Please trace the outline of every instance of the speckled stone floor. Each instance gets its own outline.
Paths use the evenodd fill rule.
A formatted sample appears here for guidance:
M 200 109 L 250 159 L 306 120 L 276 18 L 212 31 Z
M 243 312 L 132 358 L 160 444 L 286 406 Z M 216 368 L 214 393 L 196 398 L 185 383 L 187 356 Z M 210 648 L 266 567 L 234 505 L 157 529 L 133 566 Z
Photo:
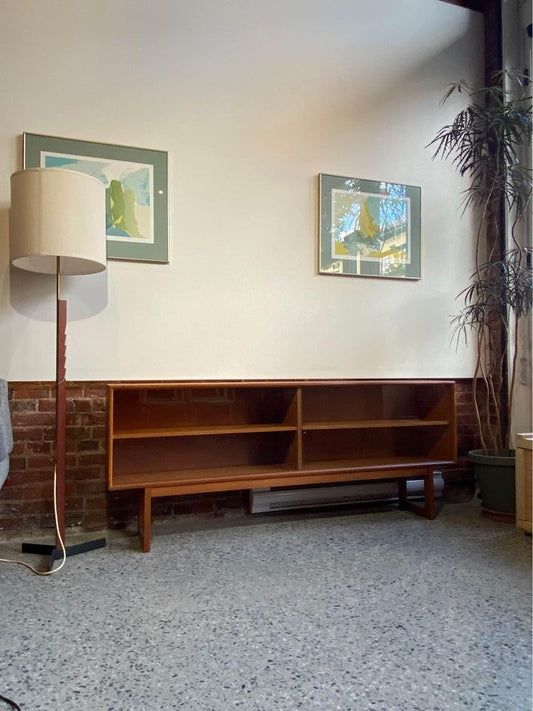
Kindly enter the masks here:
M 350 515 L 247 519 L 155 530 L 152 553 L 141 555 L 136 538 L 114 534 L 107 548 L 69 559 L 65 568 L 50 578 L 39 578 L 17 566 L 0 565 L 0 693 L 17 701 L 24 711 L 144 711 L 182 709 L 188 711 L 281 711 L 304 710 L 381 711 L 531 711 L 531 539 L 511 526 L 482 518 L 477 501 L 445 505 L 436 520 L 429 521 L 398 511 Z M 0 544 L 0 556 L 13 553 L 13 541 Z

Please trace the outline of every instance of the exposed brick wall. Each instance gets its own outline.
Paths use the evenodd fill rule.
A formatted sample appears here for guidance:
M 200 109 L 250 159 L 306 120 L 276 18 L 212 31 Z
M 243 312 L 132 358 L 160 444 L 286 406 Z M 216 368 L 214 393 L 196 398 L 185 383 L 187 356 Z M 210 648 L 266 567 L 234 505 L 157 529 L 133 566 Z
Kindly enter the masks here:
M 0 492 L 0 532 L 15 534 L 21 532 L 41 531 L 54 528 L 53 499 L 53 480 L 55 449 L 55 385 L 48 382 L 11 382 L 8 387 L 14 445 L 10 460 L 9 476 Z M 107 386 L 102 383 L 71 383 L 67 383 L 66 449 L 66 525 L 79 527 L 87 531 L 136 525 L 137 515 L 137 497 L 135 492 L 107 492 Z M 200 495 L 155 500 L 153 506 L 153 517 L 188 513 L 216 513 L 225 509 L 245 506 L 245 494 L 240 492 L 222 494 Z
M 53 480 L 55 449 L 55 388 L 53 383 L 14 383 L 8 385 L 14 446 L 10 461 L 10 472 L 0 496 L 0 529 L 15 531 L 52 528 L 54 524 L 53 507 Z M 107 390 L 105 385 L 93 383 L 69 383 L 67 389 L 66 446 L 67 481 L 66 488 L 66 526 L 80 526 L 86 530 L 97 530 L 107 526 L 106 458 L 107 442 Z
M 0 534 L 37 531 L 41 532 L 54 526 L 52 489 L 55 448 L 55 390 L 53 382 L 10 383 L 9 396 L 14 442 L 14 447 L 10 460 L 10 473 L 0 493 Z M 107 386 L 102 383 L 67 383 L 67 475 L 66 524 L 88 531 L 137 525 L 137 496 L 135 492 L 107 492 Z M 214 515 L 230 508 L 245 508 L 247 499 L 247 492 L 224 492 L 153 500 L 153 514 L 154 518 L 193 513 L 210 513 Z M 460 460 L 457 468 L 448 474 L 450 479 L 469 478 L 470 474 L 464 459 L 468 450 L 476 447 L 476 423 L 472 405 L 471 380 L 458 380 L 457 387 L 458 447 Z
M 174 517 L 186 514 L 210 514 L 214 516 L 219 515 L 229 509 L 245 509 L 247 505 L 247 491 L 232 491 L 152 499 L 152 519 Z M 108 528 L 125 528 L 129 526 L 137 526 L 138 501 L 136 492 L 128 491 L 120 491 L 116 492 L 109 492 L 108 499 Z
M 479 448 L 478 427 L 473 404 L 472 391 L 472 380 L 468 379 L 456 380 L 456 408 L 457 424 L 458 446 L 458 453 L 461 458 L 465 456 L 469 450 Z
M 494 72 L 500 71 L 503 67 L 503 59 L 502 0 L 484 0 L 484 12 L 485 64 L 485 85 L 489 86 L 493 81 Z
M 456 381 L 456 407 L 457 429 L 458 462 L 456 468 L 445 473 L 444 476 L 445 481 L 456 481 L 462 479 L 473 479 L 473 474 L 471 466 L 467 463 L 466 458 L 467 452 L 480 447 L 479 443 L 477 423 L 476 417 L 473 405 L 472 390 L 472 379 L 461 379 Z

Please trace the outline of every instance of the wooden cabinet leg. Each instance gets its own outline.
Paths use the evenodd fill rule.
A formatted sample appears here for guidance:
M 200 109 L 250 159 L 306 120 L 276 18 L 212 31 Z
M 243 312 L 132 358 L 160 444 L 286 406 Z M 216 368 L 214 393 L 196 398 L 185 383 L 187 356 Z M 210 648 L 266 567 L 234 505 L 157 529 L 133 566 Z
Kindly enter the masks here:
M 427 519 L 434 519 L 436 515 L 435 510 L 434 485 L 433 471 L 430 471 L 424 479 L 424 499 L 426 515 Z
M 407 509 L 407 482 L 405 478 L 399 478 L 398 481 L 399 509 Z
M 143 552 L 149 552 L 151 548 L 151 491 L 148 489 L 143 489 L 140 494 L 139 501 L 138 528 L 141 545 Z
M 424 487 L 424 504 L 422 505 L 411 501 L 407 501 L 406 490 L 403 494 L 404 498 L 403 507 L 412 512 L 429 519 L 434 519 L 436 516 L 434 493 L 434 488 L 433 471 L 429 470 L 423 477 Z M 400 507 L 402 507 L 402 490 L 399 485 L 399 491 Z M 404 479 L 404 486 L 406 489 L 406 483 Z

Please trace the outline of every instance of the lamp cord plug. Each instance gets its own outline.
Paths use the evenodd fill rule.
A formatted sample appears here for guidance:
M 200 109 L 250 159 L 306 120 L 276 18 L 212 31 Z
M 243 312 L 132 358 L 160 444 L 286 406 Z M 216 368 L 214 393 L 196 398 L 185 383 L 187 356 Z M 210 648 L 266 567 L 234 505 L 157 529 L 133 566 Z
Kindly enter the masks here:
M 10 708 L 14 709 L 17 711 L 21 711 L 21 707 L 15 702 L 8 698 L 0 694 L 0 701 L 4 702 L 10 706 Z
M 28 568 L 35 574 L 41 576 L 48 576 L 58 572 L 64 565 L 67 557 L 65 545 L 60 532 L 59 527 L 57 505 L 57 468 L 54 469 L 53 492 L 54 513 L 56 534 L 59 541 L 62 553 L 62 557 L 60 565 L 57 567 L 47 571 L 39 571 L 31 565 L 25 562 L 17 560 L 7 559 L 0 558 L 0 563 L 9 563 L 19 565 Z

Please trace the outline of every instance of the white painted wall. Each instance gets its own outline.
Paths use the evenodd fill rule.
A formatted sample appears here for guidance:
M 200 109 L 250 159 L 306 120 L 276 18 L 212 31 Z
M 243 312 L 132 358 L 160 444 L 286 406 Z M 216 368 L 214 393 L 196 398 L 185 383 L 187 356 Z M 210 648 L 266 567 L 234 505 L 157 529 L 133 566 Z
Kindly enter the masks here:
M 460 377 L 472 375 L 471 353 L 450 346 L 449 316 L 457 311 L 455 297 L 471 272 L 472 227 L 469 219 L 460 215 L 458 192 L 464 187 L 449 164 L 433 161 L 425 145 L 456 111 L 458 104 L 438 105 L 447 83 L 462 78 L 477 80 L 482 76 L 482 16 L 437 0 L 197 0 L 0 0 L 0 376 L 14 381 L 54 378 L 54 278 L 27 273 L 8 267 L 9 174 L 20 168 L 20 137 L 23 131 L 167 150 L 169 155 L 170 234 L 171 263 L 163 265 L 110 261 L 106 274 L 65 280 L 70 312 L 67 378 L 74 379 L 268 378 L 319 377 Z M 420 282 L 317 276 L 317 176 L 319 172 L 421 185 L 422 193 L 423 278 Z

